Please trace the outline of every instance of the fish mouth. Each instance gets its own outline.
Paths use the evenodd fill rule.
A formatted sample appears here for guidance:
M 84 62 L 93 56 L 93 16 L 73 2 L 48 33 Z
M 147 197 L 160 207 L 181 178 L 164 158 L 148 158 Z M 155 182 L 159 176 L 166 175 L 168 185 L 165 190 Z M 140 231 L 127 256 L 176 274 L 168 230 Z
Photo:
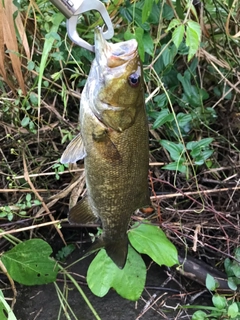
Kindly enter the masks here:
M 108 42 L 104 39 L 103 32 L 101 27 L 95 27 L 95 52 L 96 58 L 98 65 L 103 67 L 106 66 L 112 68 L 120 66 L 124 64 L 130 60 L 134 59 L 138 52 L 138 45 L 136 40 L 134 39 L 113 44 L 113 43 Z

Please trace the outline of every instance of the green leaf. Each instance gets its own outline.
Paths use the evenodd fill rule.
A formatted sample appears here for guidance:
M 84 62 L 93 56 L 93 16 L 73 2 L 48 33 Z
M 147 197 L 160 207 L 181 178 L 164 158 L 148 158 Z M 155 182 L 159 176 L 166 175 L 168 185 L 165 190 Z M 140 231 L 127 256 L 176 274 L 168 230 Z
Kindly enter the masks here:
M 177 49 L 180 45 L 183 39 L 185 29 L 184 31 L 184 25 L 180 25 L 173 31 L 172 38 L 172 39 Z
M 213 304 L 217 309 L 221 310 L 225 308 L 227 304 L 226 298 L 217 294 L 215 294 L 214 296 L 213 294 L 212 300 Z
M 56 262 L 49 257 L 52 252 L 52 248 L 44 241 L 40 239 L 32 239 L 21 243 L 17 245 L 12 249 L 8 251 L 2 255 L 1 259 L 11 277 L 16 281 L 22 284 L 27 285 L 36 285 L 49 283 L 55 281 L 58 270 Z
M 25 127 L 29 124 L 30 120 L 31 119 L 27 116 L 26 116 L 22 119 L 21 124 L 22 125 L 20 126 Z
M 60 24 L 65 17 L 61 13 L 57 13 L 52 17 L 53 25 L 49 33 L 49 34 L 46 35 L 43 50 L 42 52 L 40 65 L 39 69 L 38 88 L 38 106 L 40 106 L 41 92 L 41 85 L 43 77 L 44 69 L 45 71 L 47 61 L 49 57 L 49 53 L 51 50 L 56 39 L 58 40 L 60 39 L 57 33 Z
M 194 117 L 190 114 L 185 114 L 180 112 L 177 116 L 177 122 L 180 127 L 184 127 L 189 124 L 189 123 L 193 118 Z
M 164 4 L 162 14 L 162 18 L 165 20 L 172 20 L 175 15 L 173 10 L 171 6 L 170 6 L 165 3 Z
M 188 59 L 189 62 L 191 59 L 197 51 L 199 47 L 200 43 L 201 35 L 201 29 L 199 24 L 193 21 L 188 21 L 186 31 L 186 44 L 189 48 Z
M 163 62 L 165 66 L 166 67 L 171 64 L 172 64 L 173 58 L 174 58 L 170 49 L 168 45 L 167 47 L 165 46 L 163 53 L 162 51 L 162 56 Z
M 234 274 L 237 278 L 240 278 L 240 264 L 238 262 L 234 261 L 233 260 L 232 266 L 232 270 Z
M 169 109 L 164 109 L 160 112 L 159 112 L 158 116 L 154 123 L 153 124 L 152 128 L 155 129 L 168 122 L 171 122 L 174 118 L 173 114 L 170 114 L 168 110 Z
M 236 291 L 238 286 L 237 287 L 236 278 L 234 277 L 229 277 L 228 280 L 228 285 L 231 290 Z
M 201 28 L 199 23 L 191 20 L 190 19 L 187 23 L 188 27 L 197 33 L 198 37 L 198 41 L 200 42 L 201 36 Z
M 184 18 L 184 12 L 181 4 L 181 0 L 176 0 L 176 11 L 180 19 L 183 20 Z
M 154 1 L 155 0 L 145 0 L 144 3 L 142 10 L 142 23 L 146 22 L 151 12 Z
M 192 320 L 204 320 L 208 318 L 206 313 L 200 310 L 199 310 L 195 312 L 192 317 Z
M 138 227 L 134 227 L 130 230 L 128 234 L 130 242 L 135 249 L 139 252 L 147 255 L 159 265 L 173 266 L 174 265 L 179 264 L 178 258 L 178 254 L 176 248 L 168 239 L 164 233 L 159 227 L 142 223 Z
M 169 170 L 178 171 L 184 174 L 188 173 L 187 172 L 187 167 L 184 163 L 184 161 L 180 161 L 176 162 L 172 162 L 162 167 L 162 169 Z
M 215 291 L 217 287 L 218 288 L 219 287 L 219 283 L 218 282 L 214 277 L 209 274 L 207 274 L 206 281 L 206 286 L 209 291 Z
M 231 304 L 228 309 L 228 315 L 231 319 L 236 318 L 239 314 L 239 310 L 238 306 L 236 302 L 235 302 Z
M 158 95 L 155 97 L 154 98 L 154 102 L 156 102 L 158 107 L 162 108 L 162 107 L 166 106 L 167 100 L 168 102 L 167 97 L 165 93 L 162 94 Z
M 203 148 L 208 148 L 210 143 L 215 139 L 212 138 L 205 138 L 199 141 L 191 141 L 187 143 L 186 147 L 188 150 L 192 150 L 193 153 L 192 154 L 193 157 L 199 154 L 201 150 L 205 149 Z
M 139 299 L 144 288 L 146 277 L 146 267 L 144 262 L 140 255 L 130 246 L 128 248 L 128 254 L 127 261 L 125 266 L 122 270 L 117 267 L 114 262 L 110 259 L 106 253 L 105 249 L 100 250 L 97 255 L 91 263 L 88 269 L 87 276 L 87 282 L 90 289 L 96 296 L 102 297 L 106 295 L 110 288 L 114 288 L 118 294 L 125 298 L 129 300 L 135 301 Z
M 212 150 L 205 150 L 200 153 L 202 154 L 200 154 L 194 158 L 194 163 L 197 165 L 201 165 L 212 155 L 214 151 Z
M 144 32 L 142 40 L 144 47 L 144 51 L 150 55 L 152 56 L 153 54 L 154 45 L 153 40 L 150 34 L 146 32 Z
M 238 247 L 235 251 L 234 255 L 236 259 L 240 261 L 240 247 Z
M 228 8 L 231 9 L 232 5 L 234 0 L 228 0 Z
M 32 71 L 33 70 L 35 66 L 35 62 L 34 62 L 31 60 L 29 60 L 27 65 L 27 69 L 30 71 Z
M 174 20 L 173 18 L 169 25 L 167 29 L 167 31 L 171 30 L 172 28 L 176 28 L 175 27 L 180 25 L 181 24 L 181 20 L 177 19 L 174 18 Z
M 75 245 L 74 244 L 70 244 L 66 246 L 61 249 L 60 249 L 56 255 L 56 259 L 59 260 L 64 261 L 66 257 L 70 255 L 75 249 Z
M 171 142 L 167 140 L 161 140 L 160 143 L 166 150 L 170 152 L 170 155 L 173 160 L 179 161 L 185 152 L 184 146 L 181 143 L 177 144 L 173 142 Z
M 31 91 L 29 98 L 31 102 L 34 106 L 37 106 L 38 98 L 36 94 L 32 92 Z
M 29 201 L 27 202 L 31 201 L 31 194 L 28 193 L 26 196 L 26 201 Z
M 13 311 L 8 304 L 4 298 L 2 291 L 0 289 L 0 319 L 3 320 L 17 320 L 17 319 L 14 314 Z
M 144 61 L 144 56 L 145 56 L 143 40 L 142 41 L 143 37 L 144 31 L 141 27 L 137 27 L 139 28 L 136 28 L 135 33 L 136 40 L 138 41 L 138 50 L 141 60 Z

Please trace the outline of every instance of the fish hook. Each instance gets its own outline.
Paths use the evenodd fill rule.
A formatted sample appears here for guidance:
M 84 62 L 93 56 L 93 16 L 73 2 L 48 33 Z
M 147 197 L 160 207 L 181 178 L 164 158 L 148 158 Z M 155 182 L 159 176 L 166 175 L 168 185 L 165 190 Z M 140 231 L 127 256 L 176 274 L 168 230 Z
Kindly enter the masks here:
M 67 19 L 67 30 L 69 38 L 76 44 L 90 51 L 95 52 L 95 48 L 86 41 L 81 38 L 78 33 L 77 30 L 78 17 L 83 13 L 92 10 L 98 11 L 101 15 L 108 29 L 102 33 L 105 39 L 111 39 L 114 34 L 113 26 L 109 15 L 107 10 L 103 3 L 98 0 L 80 0 L 82 1 L 76 0 L 50 0 L 59 10 L 59 11 L 63 13 Z

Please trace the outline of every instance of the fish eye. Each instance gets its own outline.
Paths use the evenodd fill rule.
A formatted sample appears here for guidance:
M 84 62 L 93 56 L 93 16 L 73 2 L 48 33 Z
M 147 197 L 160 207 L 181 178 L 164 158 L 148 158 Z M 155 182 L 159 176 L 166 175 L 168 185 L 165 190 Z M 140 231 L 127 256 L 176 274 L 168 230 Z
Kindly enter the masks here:
M 128 78 L 129 85 L 132 87 L 137 87 L 139 85 L 140 81 L 140 75 L 136 73 L 132 73 L 134 74 L 131 74 Z

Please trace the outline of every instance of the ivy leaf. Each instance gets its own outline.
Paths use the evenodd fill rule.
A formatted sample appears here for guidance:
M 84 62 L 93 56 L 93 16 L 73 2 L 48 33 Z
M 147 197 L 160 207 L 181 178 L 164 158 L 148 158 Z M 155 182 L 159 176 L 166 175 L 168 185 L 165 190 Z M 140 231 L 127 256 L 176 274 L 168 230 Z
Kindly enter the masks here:
M 58 268 L 55 261 L 49 257 L 52 252 L 52 248 L 44 241 L 40 239 L 32 239 L 21 243 L 17 245 L 12 249 L 8 251 L 1 256 L 1 259 L 11 277 L 19 283 L 26 285 L 35 285 L 46 284 L 55 281 L 57 276 Z
M 131 229 L 128 234 L 130 242 L 135 249 L 140 253 L 146 254 L 159 265 L 173 266 L 174 265 L 179 264 L 177 251 L 175 246 L 170 242 L 164 233 L 159 227 L 142 223 L 137 227 Z
M 117 292 L 120 295 L 124 298 L 135 301 L 139 299 L 144 288 L 146 277 L 146 267 L 144 262 L 140 255 L 130 246 L 128 248 L 128 255 L 125 267 L 121 271 L 115 264 L 108 256 L 105 249 L 100 250 L 97 255 L 91 263 L 88 269 L 87 276 L 87 282 L 90 289 L 94 294 L 100 297 L 105 296 L 108 292 L 110 288 L 114 288 Z

